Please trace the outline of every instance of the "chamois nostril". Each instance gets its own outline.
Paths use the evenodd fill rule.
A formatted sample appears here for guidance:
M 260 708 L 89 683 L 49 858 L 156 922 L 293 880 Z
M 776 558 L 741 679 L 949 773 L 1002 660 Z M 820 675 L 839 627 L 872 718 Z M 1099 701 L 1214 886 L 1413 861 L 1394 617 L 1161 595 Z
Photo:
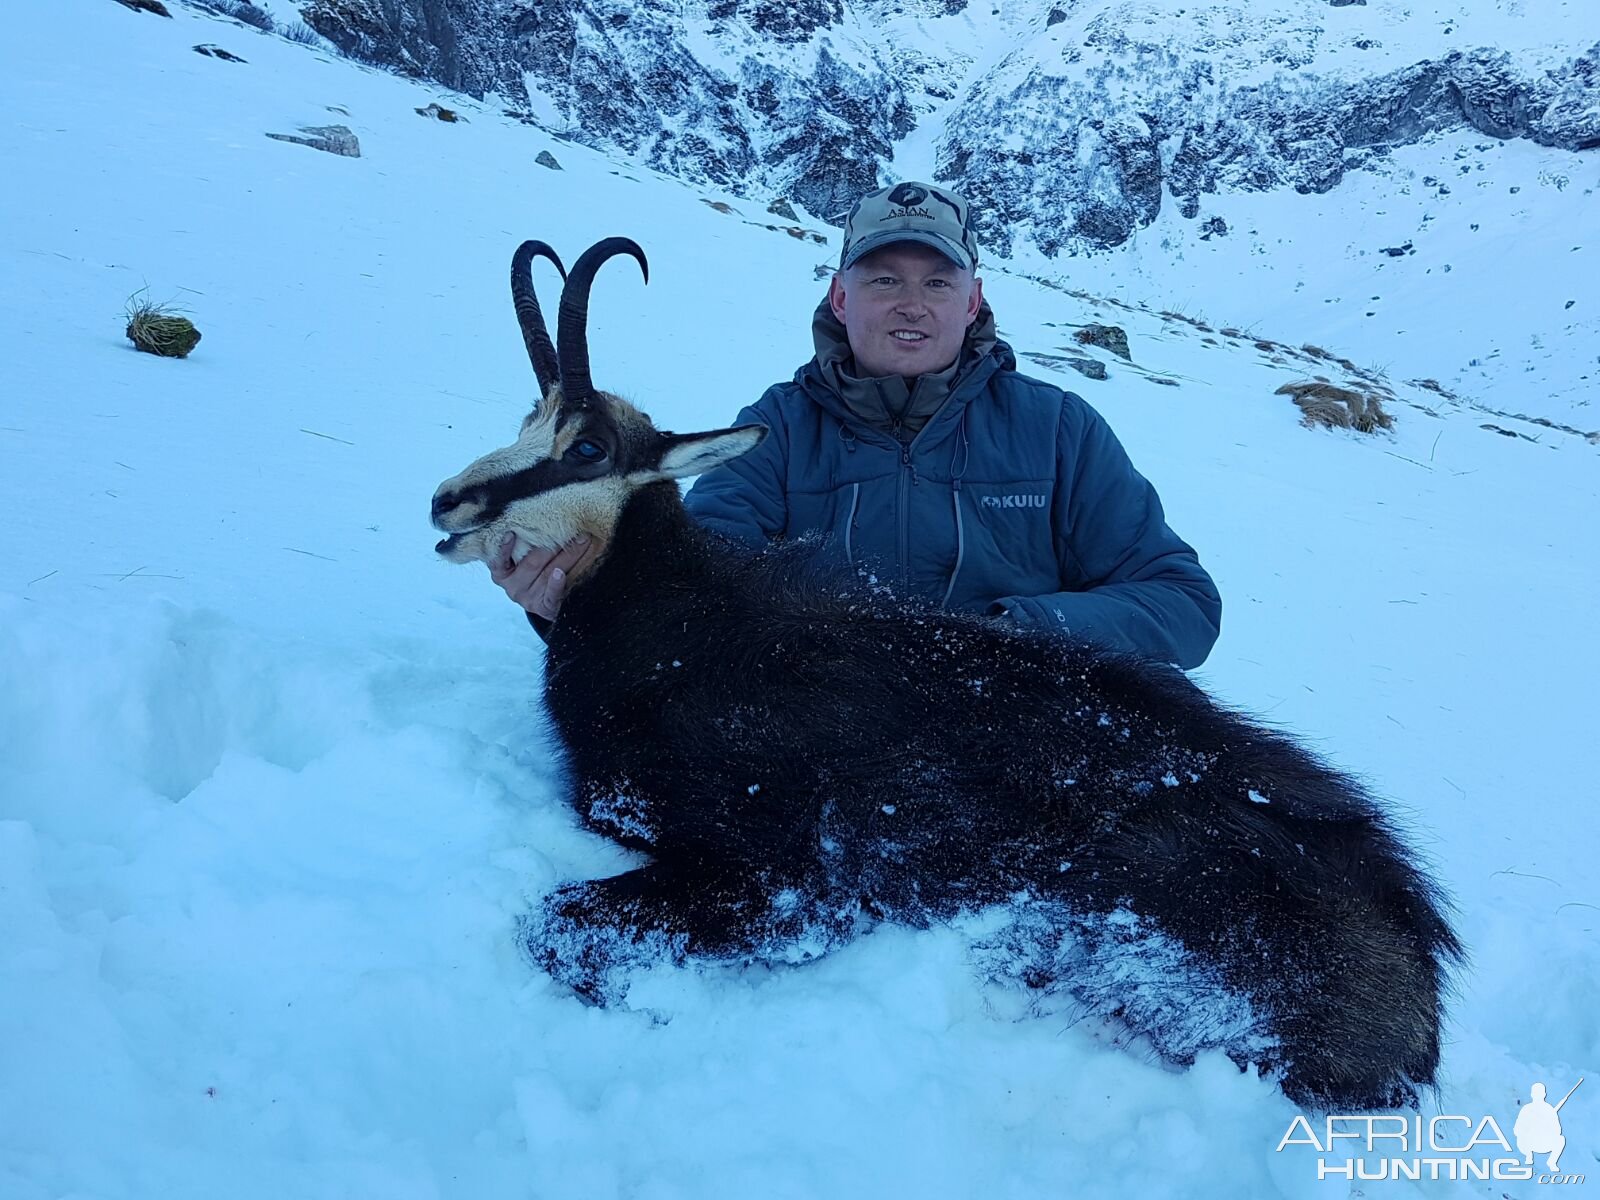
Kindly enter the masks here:
M 434 521 L 438 521 L 445 515 L 458 506 L 460 500 L 452 493 L 439 493 L 433 497 L 431 505 L 431 516 Z

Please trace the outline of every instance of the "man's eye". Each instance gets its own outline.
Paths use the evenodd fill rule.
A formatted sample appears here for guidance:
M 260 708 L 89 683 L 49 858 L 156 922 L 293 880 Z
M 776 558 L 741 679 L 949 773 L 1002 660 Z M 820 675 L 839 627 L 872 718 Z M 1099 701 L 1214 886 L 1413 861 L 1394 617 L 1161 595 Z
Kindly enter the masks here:
M 948 281 L 940 279 L 934 279 L 928 281 L 929 286 L 940 288 L 947 288 L 951 285 Z
M 871 281 L 875 284 L 887 285 L 895 283 L 892 277 L 880 276 Z
M 590 439 L 580 439 L 569 448 L 569 453 L 574 455 L 587 462 L 598 462 L 606 457 L 606 452 L 602 446 Z

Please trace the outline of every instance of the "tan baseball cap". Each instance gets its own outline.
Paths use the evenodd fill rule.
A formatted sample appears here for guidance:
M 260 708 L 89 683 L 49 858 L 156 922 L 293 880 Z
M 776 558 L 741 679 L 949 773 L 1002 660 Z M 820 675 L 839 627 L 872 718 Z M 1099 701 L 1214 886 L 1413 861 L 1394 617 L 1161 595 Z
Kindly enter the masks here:
M 965 269 L 976 271 L 978 257 L 976 240 L 970 224 L 970 208 L 964 197 L 950 189 L 909 180 L 866 195 L 853 206 L 846 223 L 839 269 L 846 270 L 863 256 L 883 246 L 908 241 L 927 245 L 937 250 Z

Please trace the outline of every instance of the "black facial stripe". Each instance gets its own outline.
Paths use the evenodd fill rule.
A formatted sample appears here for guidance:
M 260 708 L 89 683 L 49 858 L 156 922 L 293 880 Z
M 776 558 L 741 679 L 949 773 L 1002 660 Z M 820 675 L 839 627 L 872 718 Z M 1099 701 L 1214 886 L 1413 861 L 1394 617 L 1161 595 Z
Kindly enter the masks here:
M 546 459 L 526 468 L 487 481 L 463 492 L 462 501 L 474 501 L 484 506 L 479 519 L 481 524 L 487 524 L 499 518 L 512 503 L 565 485 L 605 474 L 605 470 L 587 470 L 560 460 Z

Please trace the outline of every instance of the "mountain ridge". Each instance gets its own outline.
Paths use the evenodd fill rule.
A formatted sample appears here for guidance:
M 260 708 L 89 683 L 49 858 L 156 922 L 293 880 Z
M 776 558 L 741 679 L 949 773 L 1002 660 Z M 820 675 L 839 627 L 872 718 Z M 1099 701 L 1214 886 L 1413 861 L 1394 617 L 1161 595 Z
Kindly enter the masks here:
M 736 195 L 784 196 L 834 224 L 855 197 L 887 178 L 925 175 L 962 187 L 976 203 L 985 242 L 1002 256 L 1028 241 L 1047 258 L 1119 247 L 1171 201 L 1185 218 L 1200 218 L 1205 196 L 1235 191 L 1325 192 L 1378 154 L 1459 127 L 1574 151 L 1600 148 L 1600 17 L 1555 0 L 1532 6 L 1564 24 L 1561 44 L 1539 38 L 1525 0 L 1493 0 L 1462 11 L 1428 3 L 1392 10 L 1310 0 L 1194 5 L 1172 0 L 1056 0 L 981 12 L 962 0 L 653 0 L 629 7 L 609 0 L 307 0 L 300 6 L 305 22 L 351 57 L 505 103 L 508 110 L 561 136 Z

